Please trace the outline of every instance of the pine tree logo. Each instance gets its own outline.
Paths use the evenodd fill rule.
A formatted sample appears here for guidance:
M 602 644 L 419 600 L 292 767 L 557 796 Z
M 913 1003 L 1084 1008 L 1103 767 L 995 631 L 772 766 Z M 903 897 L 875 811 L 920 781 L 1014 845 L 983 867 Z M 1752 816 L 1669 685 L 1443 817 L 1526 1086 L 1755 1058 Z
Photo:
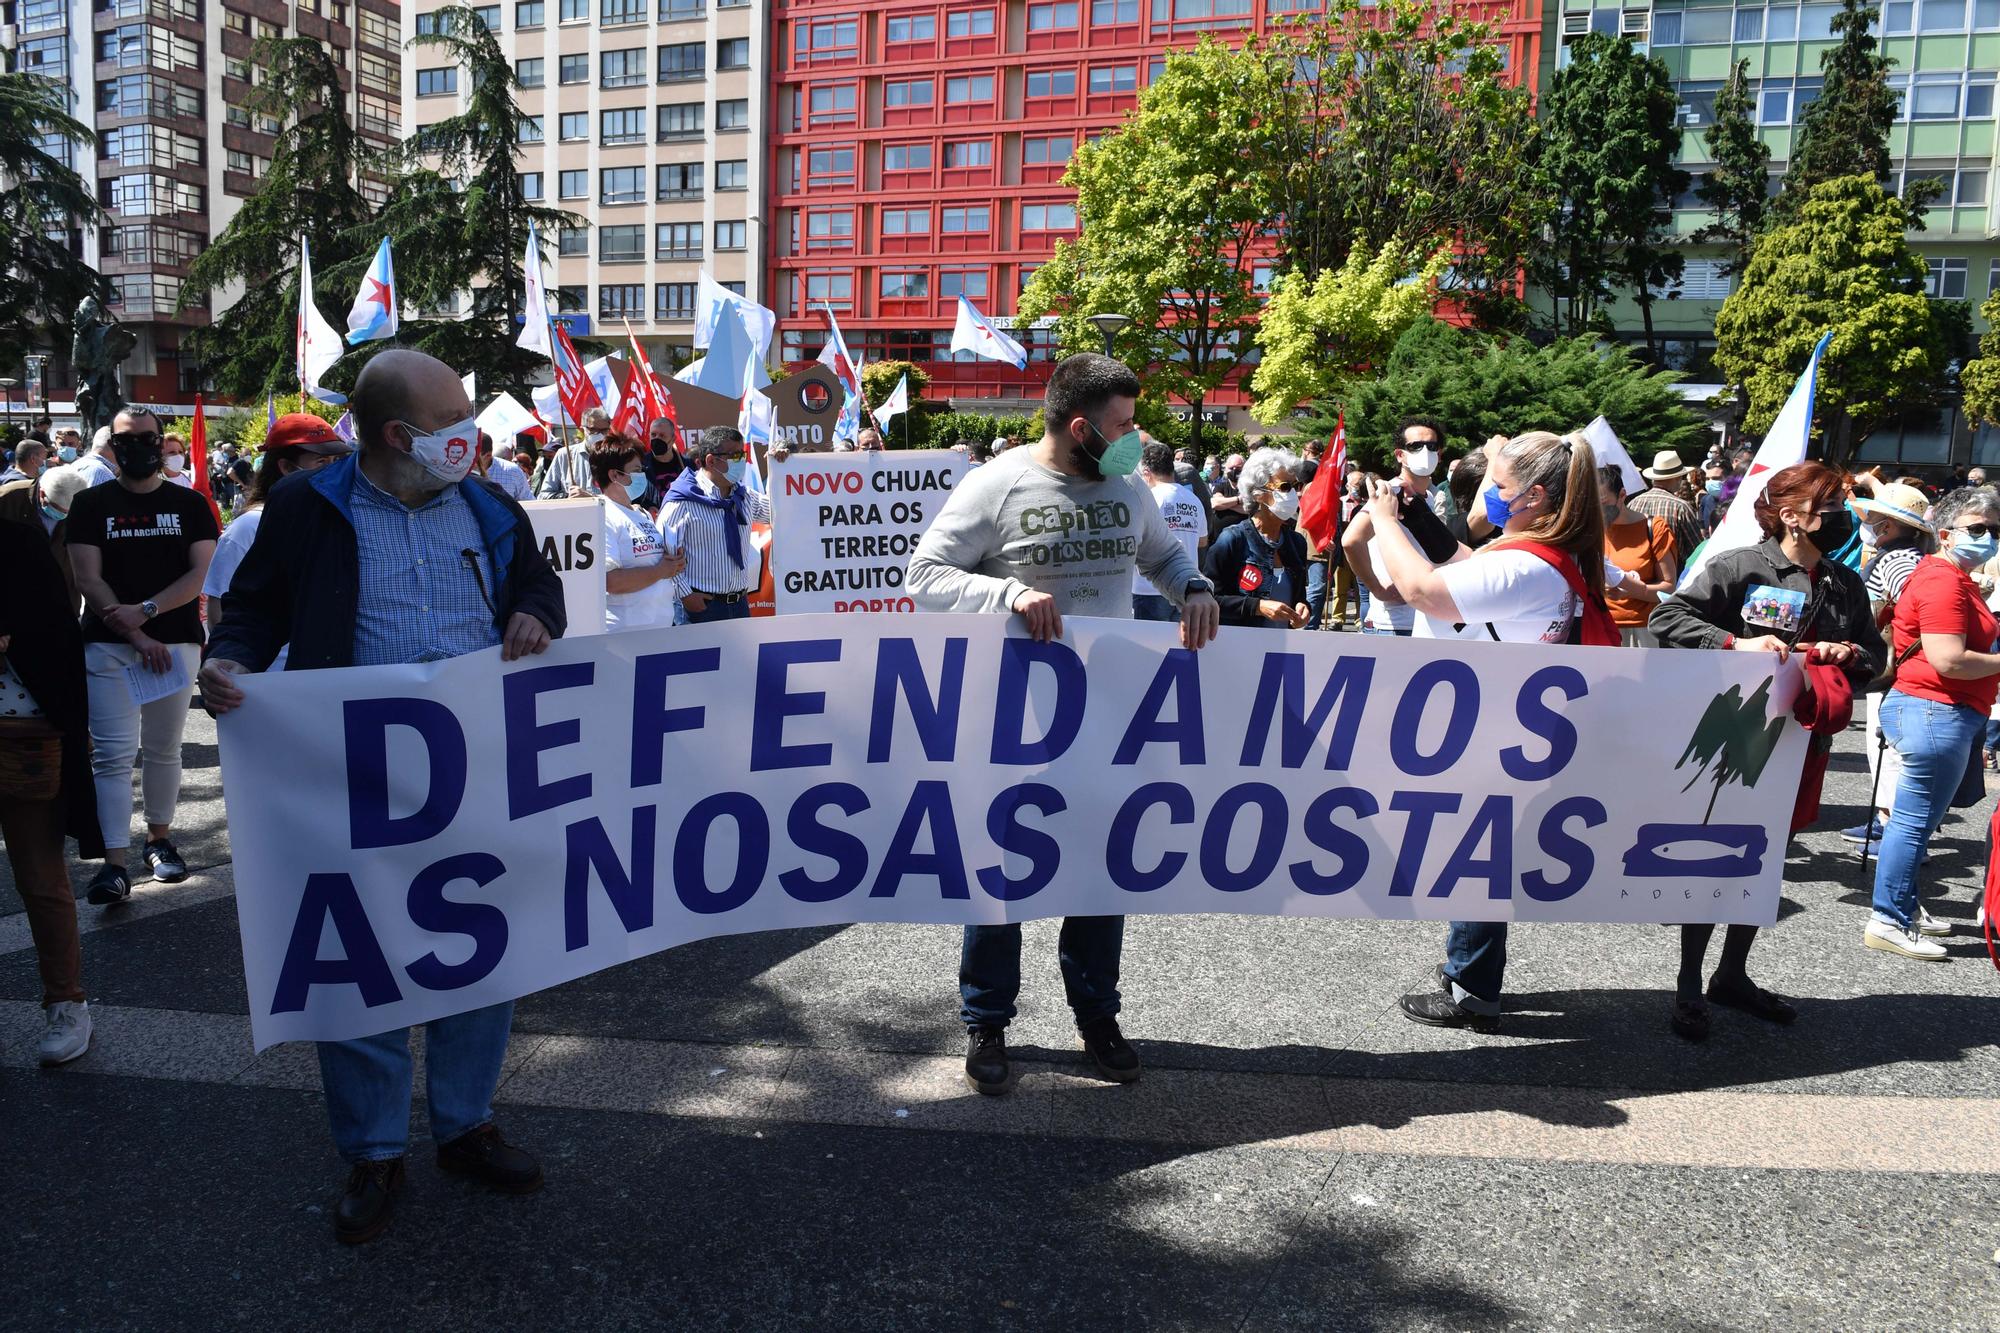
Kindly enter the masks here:
M 1693 762 L 1697 769 L 1683 790 L 1689 790 L 1708 773 L 1714 784 L 1702 822 L 1708 823 L 1722 789 L 1733 781 L 1753 789 L 1782 736 L 1786 719 L 1782 716 L 1767 719 L 1771 679 L 1766 678 L 1746 700 L 1737 684 L 1712 699 L 1675 767 L 1677 771 Z

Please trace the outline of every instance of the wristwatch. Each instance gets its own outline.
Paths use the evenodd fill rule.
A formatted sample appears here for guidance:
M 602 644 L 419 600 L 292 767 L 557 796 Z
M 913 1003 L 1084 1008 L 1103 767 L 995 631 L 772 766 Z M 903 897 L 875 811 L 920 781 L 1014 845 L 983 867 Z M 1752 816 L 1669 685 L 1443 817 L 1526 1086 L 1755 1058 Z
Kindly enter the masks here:
M 1184 599 L 1198 593 L 1214 594 L 1214 584 L 1205 577 L 1199 576 L 1189 582 L 1184 589 L 1183 595 Z
M 156 601 L 148 599 L 138 604 L 145 618 L 149 620 L 157 617 L 160 613 L 160 609 Z

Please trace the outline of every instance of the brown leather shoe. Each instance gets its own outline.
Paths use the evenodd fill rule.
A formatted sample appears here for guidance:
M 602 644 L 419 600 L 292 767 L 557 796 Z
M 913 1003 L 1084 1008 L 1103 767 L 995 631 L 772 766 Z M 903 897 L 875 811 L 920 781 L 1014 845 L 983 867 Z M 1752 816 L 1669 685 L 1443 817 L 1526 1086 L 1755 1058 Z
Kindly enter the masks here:
M 390 1225 L 398 1198 L 405 1184 L 405 1164 L 403 1156 L 381 1161 L 367 1161 L 354 1164 L 335 1209 L 334 1226 L 336 1239 L 343 1244 L 358 1245 L 377 1240 Z
M 543 1172 L 538 1162 L 524 1150 L 506 1143 L 495 1126 L 488 1123 L 437 1147 L 437 1165 L 443 1170 L 475 1179 L 500 1192 L 514 1194 L 532 1193 L 543 1186 Z

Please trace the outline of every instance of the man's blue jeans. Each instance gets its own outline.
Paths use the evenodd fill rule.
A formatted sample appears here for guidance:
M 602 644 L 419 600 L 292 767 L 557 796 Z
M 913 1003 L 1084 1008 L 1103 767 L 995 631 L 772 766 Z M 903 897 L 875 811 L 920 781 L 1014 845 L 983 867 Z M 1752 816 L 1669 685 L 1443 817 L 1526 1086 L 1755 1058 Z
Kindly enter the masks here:
M 1324 611 L 1329 589 L 1327 561 L 1323 558 L 1310 560 L 1307 565 L 1306 602 L 1309 614 L 1305 628 L 1312 630 L 1323 629 Z
M 1873 894 L 1873 918 L 1908 930 L 1914 928 L 1919 906 L 1916 879 L 1924 848 L 1941 823 L 1973 760 L 1973 749 L 1983 738 L 1987 718 L 1976 708 L 1922 699 L 1893 689 L 1881 700 L 1880 729 L 1903 760 L 1903 769 L 1895 805 L 1882 837 Z
M 1124 916 L 1080 916 L 1064 918 L 1059 939 L 1059 959 L 1067 998 L 1079 1026 L 1120 1012 L 1119 978 Z M 961 1017 L 968 1030 L 980 1027 L 1004 1028 L 1015 1015 L 1020 981 L 1021 926 L 1017 924 L 966 926 L 962 948 L 960 980 L 962 1002 Z
M 687 611 L 687 624 L 702 624 L 746 618 L 750 617 L 750 605 L 747 597 L 728 602 L 708 600 L 701 612 Z
M 1159 594 L 1142 594 L 1134 593 L 1132 598 L 1134 618 L 1141 621 L 1178 622 L 1181 618 L 1179 609 L 1175 607 L 1168 598 Z
M 318 1043 L 318 1052 L 332 1135 L 342 1158 L 350 1162 L 387 1160 L 405 1154 L 408 1144 L 412 1091 L 412 1062 L 407 1027 L 355 1040 Z M 511 1001 L 432 1021 L 426 1027 L 426 1092 L 432 1136 L 436 1143 L 444 1144 L 492 1120 L 490 1103 L 504 1061 L 513 1005 Z
M 1461 1008 L 1482 1015 L 1499 1015 L 1507 946 L 1508 922 L 1451 922 L 1447 938 L 1447 958 L 1444 973 L 1448 989 Z

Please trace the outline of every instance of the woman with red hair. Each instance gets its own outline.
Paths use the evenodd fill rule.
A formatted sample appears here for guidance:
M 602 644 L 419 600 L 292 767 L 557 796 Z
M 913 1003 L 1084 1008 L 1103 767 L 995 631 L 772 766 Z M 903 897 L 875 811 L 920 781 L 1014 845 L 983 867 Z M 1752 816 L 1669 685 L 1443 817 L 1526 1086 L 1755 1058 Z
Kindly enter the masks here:
M 1809 662 L 1836 667 L 1858 692 L 1884 665 L 1885 651 L 1861 576 L 1830 557 L 1854 537 L 1855 517 L 1846 504 L 1842 476 L 1824 464 L 1806 461 L 1775 473 L 1753 508 L 1765 540 L 1756 545 L 1717 554 L 1651 614 L 1648 625 L 1663 647 L 1769 652 L 1782 659 L 1795 650 L 1807 653 Z M 1710 1024 L 1708 1000 L 1782 1025 L 1797 1018 L 1793 1005 L 1750 981 L 1745 967 L 1758 927 L 1732 924 L 1704 999 L 1700 980 L 1714 924 L 1682 926 L 1681 961 L 1671 1019 L 1673 1030 L 1691 1041 L 1706 1038 Z M 1810 740 L 1817 757 L 1831 748 L 1831 736 L 1815 733 Z M 1809 763 L 1808 773 L 1824 770 Z

